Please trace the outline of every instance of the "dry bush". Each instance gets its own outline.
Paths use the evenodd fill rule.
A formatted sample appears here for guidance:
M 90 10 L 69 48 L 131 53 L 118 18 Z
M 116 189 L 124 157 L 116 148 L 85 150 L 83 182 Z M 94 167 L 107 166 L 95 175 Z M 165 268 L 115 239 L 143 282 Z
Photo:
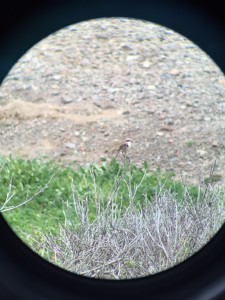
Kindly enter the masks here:
M 133 203 L 134 194 L 140 186 L 131 187 L 132 179 L 127 181 L 127 186 L 130 203 L 126 208 L 116 200 L 116 192 L 119 186 L 117 182 L 105 206 L 105 200 L 101 193 L 96 192 L 95 201 L 96 218 L 91 222 L 89 216 L 89 199 L 83 198 L 77 193 L 72 183 L 73 207 L 68 204 L 65 210 L 65 224 L 59 223 L 60 234 L 56 237 L 50 234 L 45 236 L 44 243 L 39 245 L 42 249 L 44 255 L 47 259 L 65 269 L 89 277 L 112 279 L 124 279 L 141 277 L 159 272 L 173 266 L 189 257 L 207 243 L 218 230 L 222 224 L 225 216 L 224 203 L 224 190 L 216 185 L 199 186 L 197 198 L 191 195 L 184 183 L 182 200 L 178 201 L 177 195 L 165 189 L 160 182 L 153 198 L 149 200 L 144 191 L 138 204 Z M 119 180 L 126 180 L 121 176 Z

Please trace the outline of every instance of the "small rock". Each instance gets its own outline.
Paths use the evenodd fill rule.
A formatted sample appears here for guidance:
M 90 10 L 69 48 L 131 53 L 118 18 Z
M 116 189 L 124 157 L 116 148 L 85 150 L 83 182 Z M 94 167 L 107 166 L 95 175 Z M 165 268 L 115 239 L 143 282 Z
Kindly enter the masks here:
M 151 62 L 149 61 L 145 61 L 140 65 L 144 68 L 149 68 L 151 66 Z
M 192 106 L 195 107 L 199 107 L 199 105 L 196 101 L 195 104 L 194 102 Z
M 225 84 L 225 79 L 222 79 L 218 81 L 220 82 L 218 83 Z
M 107 103 L 107 101 L 100 101 L 102 102 L 98 101 L 93 101 L 93 104 L 102 109 L 109 110 L 109 109 L 113 109 L 115 107 L 110 103 L 112 102 Z
M 164 133 L 159 131 L 160 132 L 156 132 L 156 135 L 159 136 L 164 136 Z
M 75 144 L 71 143 L 65 143 L 65 147 L 70 149 L 74 149 L 75 148 Z
M 135 106 L 136 106 L 140 104 L 140 102 L 141 101 L 135 100 L 130 103 Z
M 145 40 L 145 38 L 141 36 L 138 36 L 136 37 L 137 41 L 141 42 Z
M 155 85 L 149 85 L 146 87 L 150 90 L 155 90 L 156 89 Z
M 204 116 L 204 121 L 208 121 L 206 122 L 211 121 L 211 118 L 207 116 L 205 118 Z
M 198 153 L 200 158 L 204 158 L 207 153 L 206 151 L 202 149 L 198 149 L 197 152 Z
M 132 50 L 132 47 L 126 44 L 122 44 L 124 45 L 121 45 L 121 49 L 125 50 L 129 50 L 127 51 Z
M 104 33 L 100 34 L 97 34 L 95 35 L 97 39 L 100 39 L 105 40 L 109 39 L 109 35 Z
M 180 71 L 179 70 L 174 68 L 175 69 L 171 69 L 169 73 L 172 75 L 178 75 Z
M 170 126 L 173 125 L 174 125 L 174 123 L 173 119 L 168 118 L 166 121 L 166 124 Z
M 66 153 L 64 152 L 62 152 L 58 155 L 62 156 L 66 156 Z
M 173 130 L 171 127 L 167 126 L 163 126 L 163 128 L 162 126 L 160 130 L 163 131 L 168 131 L 166 132 L 170 131 L 174 131 Z
M 166 116 L 165 118 L 165 115 L 160 115 L 159 118 L 159 120 L 165 120 Z
M 53 96 L 58 96 L 60 94 L 59 91 L 52 91 L 51 94 Z
M 62 103 L 64 104 L 68 104 L 74 101 L 73 100 L 72 98 L 68 96 L 67 98 L 67 96 L 63 96 L 61 99 Z
M 93 104 L 98 107 L 101 108 L 102 108 L 100 103 L 96 101 L 93 101 Z
M 187 103 L 186 101 L 186 106 L 191 107 L 193 106 L 193 103 L 189 101 Z
M 140 57 L 137 55 L 130 55 L 126 57 L 126 60 L 127 62 L 136 60 Z M 129 73 L 128 75 L 130 75 Z
M 87 142 L 89 139 L 88 137 L 84 136 L 81 137 L 81 138 L 83 142 Z
M 111 104 L 104 104 L 102 108 L 106 110 L 114 109 L 114 106 Z
M 146 110 L 146 113 L 151 114 L 151 115 L 155 113 L 155 110 L 154 109 L 153 109 Z
M 61 80 L 62 76 L 58 74 L 57 74 L 53 76 L 53 79 L 57 81 Z
M 77 131 L 73 134 L 77 137 L 80 136 L 80 132 L 78 131 Z
M 128 111 L 124 111 L 123 114 L 126 115 L 130 114 L 130 111 L 126 110 Z
M 218 143 L 215 141 L 216 142 L 212 142 L 212 147 L 214 147 L 214 148 L 218 147 Z

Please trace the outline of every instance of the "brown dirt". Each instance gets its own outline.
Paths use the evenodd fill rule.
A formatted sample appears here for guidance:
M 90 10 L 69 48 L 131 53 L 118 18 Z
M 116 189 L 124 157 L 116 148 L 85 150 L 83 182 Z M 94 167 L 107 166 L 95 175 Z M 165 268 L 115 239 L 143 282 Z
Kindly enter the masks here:
M 183 37 L 167 29 L 156 25 L 135 20 L 117 19 L 106 19 L 82 23 L 60 31 L 42 41 L 29 51 L 15 66 L 4 81 L 0 90 L 1 109 L 0 114 L 0 127 L 1 145 L 0 154 L 17 156 L 31 159 L 37 157 L 45 159 L 53 159 L 66 165 L 99 162 L 101 157 L 112 158 L 112 152 L 125 137 L 133 138 L 134 143 L 129 155 L 133 163 L 141 165 L 145 159 L 149 164 L 151 170 L 158 168 L 174 171 L 177 177 L 182 173 L 191 182 L 196 182 L 201 171 L 203 178 L 208 176 L 212 163 L 217 159 L 217 166 L 215 173 L 221 184 L 225 180 L 225 156 L 224 147 L 225 79 L 218 67 L 199 48 Z

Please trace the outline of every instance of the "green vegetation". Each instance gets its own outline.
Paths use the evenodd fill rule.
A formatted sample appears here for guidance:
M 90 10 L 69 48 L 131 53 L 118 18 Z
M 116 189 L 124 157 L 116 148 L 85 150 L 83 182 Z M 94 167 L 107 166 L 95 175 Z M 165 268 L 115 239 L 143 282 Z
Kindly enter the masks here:
M 225 214 L 224 207 L 224 190 L 210 184 L 215 181 L 212 168 L 208 181 L 201 186 L 187 186 L 183 183 L 175 181 L 173 173 L 164 173 L 159 170 L 151 172 L 145 161 L 141 168 L 124 161 L 121 165 L 115 159 L 108 163 L 102 157 L 100 165 L 93 164 L 82 167 L 75 165 L 71 167 L 64 168 L 52 162 L 44 162 L 40 160 L 26 160 L 9 158 L 0 158 L 0 210 L 13 229 L 24 242 L 43 257 L 51 262 L 75 273 L 98 278 L 122 279 L 139 277 L 156 273 L 171 267 L 190 256 L 201 248 L 216 232 L 224 221 Z
M 4 212 L 4 216 L 10 225 L 16 233 L 30 243 L 42 233 L 49 231 L 56 235 L 58 228 L 58 221 L 63 222 L 64 218 L 63 208 L 65 203 L 70 206 L 73 202 L 73 198 L 71 184 L 73 184 L 75 194 L 81 196 L 84 200 L 89 202 L 89 219 L 94 220 L 96 212 L 95 201 L 98 196 L 102 198 L 105 206 L 112 196 L 125 207 L 129 204 L 130 198 L 128 186 L 130 187 L 130 193 L 134 194 L 133 203 L 139 203 L 144 192 L 150 202 L 157 189 L 160 189 L 159 182 L 166 189 L 177 195 L 177 201 L 181 200 L 184 188 L 182 183 L 173 181 L 173 173 L 163 174 L 158 170 L 152 173 L 149 172 L 146 161 L 141 168 L 125 163 L 123 166 L 114 160 L 107 164 L 103 159 L 101 165 L 91 165 L 84 167 L 78 167 L 75 171 L 72 167 L 63 168 L 52 162 L 43 162 L 39 160 L 31 160 L 14 159 L 9 157 L 0 159 L 1 170 L 0 185 L 1 190 L 0 201 L 0 208 L 6 199 L 13 195 L 7 206 L 17 206 L 22 202 L 36 194 L 34 198 L 26 204 L 17 208 Z M 193 195 L 197 195 L 197 187 L 189 187 L 189 192 Z M 47 183 L 47 188 L 43 188 Z
M 187 145 L 189 148 L 192 147 L 194 142 L 191 140 L 187 142 Z

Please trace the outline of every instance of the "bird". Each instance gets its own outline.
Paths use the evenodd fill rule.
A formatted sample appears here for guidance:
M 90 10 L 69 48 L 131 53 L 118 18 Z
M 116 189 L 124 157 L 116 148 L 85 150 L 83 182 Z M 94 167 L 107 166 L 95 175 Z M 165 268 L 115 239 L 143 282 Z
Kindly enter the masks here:
M 117 153 L 115 157 L 116 159 L 120 152 L 121 153 L 122 153 L 124 157 L 125 158 L 127 154 L 128 148 L 130 148 L 132 143 L 132 140 L 129 138 L 127 138 L 119 147 L 116 151 L 117 151 Z

